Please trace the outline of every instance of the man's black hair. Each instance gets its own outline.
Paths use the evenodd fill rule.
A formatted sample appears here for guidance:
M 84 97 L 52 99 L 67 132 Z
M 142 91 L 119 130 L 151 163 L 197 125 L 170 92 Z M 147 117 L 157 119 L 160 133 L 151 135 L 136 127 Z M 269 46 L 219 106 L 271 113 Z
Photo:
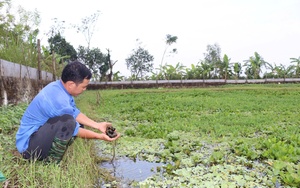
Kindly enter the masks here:
M 76 60 L 75 61 L 68 63 L 64 68 L 62 72 L 61 79 L 65 84 L 68 81 L 72 81 L 78 84 L 82 83 L 84 79 L 89 79 L 92 77 L 92 73 L 91 72 L 85 65 L 80 62 Z

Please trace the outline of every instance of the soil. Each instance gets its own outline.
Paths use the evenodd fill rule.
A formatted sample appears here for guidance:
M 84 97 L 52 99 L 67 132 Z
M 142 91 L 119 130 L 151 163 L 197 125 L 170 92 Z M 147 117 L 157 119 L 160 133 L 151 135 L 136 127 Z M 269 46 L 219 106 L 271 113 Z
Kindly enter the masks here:
M 113 126 L 109 126 L 108 128 L 107 126 L 106 133 L 110 138 L 113 138 L 117 136 L 117 132 L 116 134 L 115 129 Z

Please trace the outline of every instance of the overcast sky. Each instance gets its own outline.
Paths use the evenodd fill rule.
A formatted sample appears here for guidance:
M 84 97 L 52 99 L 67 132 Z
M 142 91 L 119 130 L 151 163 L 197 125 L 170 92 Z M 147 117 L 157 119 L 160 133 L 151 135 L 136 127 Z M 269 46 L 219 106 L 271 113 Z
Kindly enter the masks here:
M 232 60 L 229 62 L 243 62 L 258 52 L 266 62 L 279 64 L 290 65 L 290 58 L 300 58 L 300 0 L 184 0 L 83 0 L 53 0 L 49 1 L 33 0 L 12 0 L 14 5 L 20 5 L 27 10 L 38 10 L 42 18 L 40 28 L 41 34 L 48 32 L 55 18 L 68 24 L 80 24 L 82 19 L 91 15 L 99 10 L 100 14 L 90 47 L 98 47 L 105 54 L 107 48 L 111 50 L 111 60 L 119 60 L 114 68 L 114 72 L 119 70 L 125 76 L 129 75 L 125 61 L 136 47 L 138 39 L 142 42 L 142 46 L 154 57 L 154 68 L 159 67 L 166 44 L 165 39 L 167 34 L 178 37 L 177 42 L 168 49 L 177 48 L 178 53 L 169 57 L 166 57 L 164 63 L 175 65 L 179 62 L 188 67 L 192 64 L 196 64 L 203 58 L 207 45 L 216 43 L 221 47 L 222 55 L 226 54 Z M 65 29 L 64 36 L 76 50 L 79 45 L 88 46 L 83 34 L 76 33 L 74 29 Z M 40 39 L 46 44 L 47 36 L 40 35 Z

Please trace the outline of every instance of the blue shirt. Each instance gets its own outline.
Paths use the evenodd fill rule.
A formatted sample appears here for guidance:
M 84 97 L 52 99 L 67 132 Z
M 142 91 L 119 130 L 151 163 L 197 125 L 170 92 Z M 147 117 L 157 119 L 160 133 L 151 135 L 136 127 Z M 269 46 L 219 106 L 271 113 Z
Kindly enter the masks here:
M 73 97 L 67 91 L 62 84 L 61 80 L 56 80 L 58 81 L 51 82 L 38 93 L 29 105 L 24 113 L 20 123 L 20 126 L 16 135 L 16 147 L 20 153 L 24 152 L 28 147 L 29 143 L 29 139 L 32 134 L 33 133 L 38 130 L 41 126 L 45 124 L 48 119 L 53 117 L 60 116 L 65 114 L 69 114 L 76 118 L 80 112 L 77 108 Z M 78 122 L 76 122 L 76 127 L 73 136 L 77 135 L 80 126 Z

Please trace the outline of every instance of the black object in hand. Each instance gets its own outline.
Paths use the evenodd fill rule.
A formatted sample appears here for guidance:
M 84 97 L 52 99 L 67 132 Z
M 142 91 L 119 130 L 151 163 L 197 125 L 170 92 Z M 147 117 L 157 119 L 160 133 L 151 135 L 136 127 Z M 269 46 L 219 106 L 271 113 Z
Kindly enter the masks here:
M 113 138 L 117 136 L 117 132 L 116 134 L 115 129 L 113 126 L 108 126 L 106 129 L 106 134 L 111 138 Z

